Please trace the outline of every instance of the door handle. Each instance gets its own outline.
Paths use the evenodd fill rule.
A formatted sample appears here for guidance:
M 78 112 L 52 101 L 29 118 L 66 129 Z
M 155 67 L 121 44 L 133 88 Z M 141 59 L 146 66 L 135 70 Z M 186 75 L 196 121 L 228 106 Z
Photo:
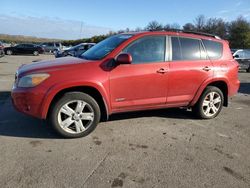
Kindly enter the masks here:
M 168 70 L 163 68 L 159 68 L 161 69 L 157 70 L 157 73 L 163 74 L 167 72 L 168 72 Z
M 208 71 L 212 70 L 211 69 L 210 67 L 206 66 L 201 70 Z

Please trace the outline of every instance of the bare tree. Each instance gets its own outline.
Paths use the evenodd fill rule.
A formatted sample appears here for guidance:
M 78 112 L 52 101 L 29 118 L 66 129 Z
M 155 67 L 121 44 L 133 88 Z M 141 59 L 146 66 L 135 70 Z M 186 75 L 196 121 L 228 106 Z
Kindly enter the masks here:
M 198 32 L 199 31 L 204 31 L 204 28 L 206 23 L 206 19 L 204 15 L 199 15 L 199 16 L 195 18 L 194 24 Z
M 160 22 L 154 21 L 153 21 L 149 22 L 150 23 L 146 26 L 146 30 L 153 31 L 158 30 L 162 30 L 163 28 L 162 24 L 158 23 Z
M 190 31 L 196 31 L 196 26 L 195 28 L 194 24 L 190 23 L 186 23 L 183 27 L 183 30 Z
M 211 18 L 207 20 L 206 24 L 203 29 L 205 32 L 215 34 L 223 38 L 227 38 L 227 23 L 223 21 L 223 20 L 219 18 L 220 19 L 215 18 Z

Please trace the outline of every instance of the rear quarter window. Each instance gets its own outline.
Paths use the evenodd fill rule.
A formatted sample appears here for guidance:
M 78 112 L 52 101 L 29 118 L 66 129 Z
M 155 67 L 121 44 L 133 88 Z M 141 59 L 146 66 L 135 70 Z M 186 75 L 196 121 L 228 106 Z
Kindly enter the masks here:
M 204 39 L 202 40 L 205 47 L 207 51 L 207 53 L 209 58 L 214 60 L 217 59 L 221 58 L 222 56 L 223 51 L 223 47 L 222 43 L 209 40 L 204 40 Z

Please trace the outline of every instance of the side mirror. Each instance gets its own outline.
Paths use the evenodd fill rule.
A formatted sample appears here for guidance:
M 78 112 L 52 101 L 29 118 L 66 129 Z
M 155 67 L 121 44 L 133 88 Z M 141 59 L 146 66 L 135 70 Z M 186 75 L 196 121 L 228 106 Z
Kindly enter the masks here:
M 131 64 L 132 62 L 132 56 L 130 54 L 126 53 L 122 53 L 121 55 L 120 53 L 116 59 L 116 62 L 120 64 Z
M 232 57 L 236 58 L 239 58 L 239 55 L 235 55 Z

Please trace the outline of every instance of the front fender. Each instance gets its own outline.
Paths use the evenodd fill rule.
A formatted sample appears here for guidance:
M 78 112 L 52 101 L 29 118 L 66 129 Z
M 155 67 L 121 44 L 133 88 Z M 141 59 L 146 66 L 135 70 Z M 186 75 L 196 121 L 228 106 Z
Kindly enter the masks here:
M 111 108 L 110 108 L 108 95 L 106 92 L 105 88 L 102 83 L 98 83 L 89 81 L 84 82 L 80 81 L 79 82 L 75 82 L 67 81 L 69 82 L 58 83 L 56 84 L 51 87 L 50 88 L 46 94 L 43 100 L 41 108 L 41 115 L 43 119 L 46 119 L 48 111 L 52 101 L 57 94 L 61 91 L 63 90 L 72 88 L 77 87 L 90 87 L 94 88 L 102 95 L 104 102 L 105 103 L 107 107 L 106 106 L 107 113 L 109 113 Z

